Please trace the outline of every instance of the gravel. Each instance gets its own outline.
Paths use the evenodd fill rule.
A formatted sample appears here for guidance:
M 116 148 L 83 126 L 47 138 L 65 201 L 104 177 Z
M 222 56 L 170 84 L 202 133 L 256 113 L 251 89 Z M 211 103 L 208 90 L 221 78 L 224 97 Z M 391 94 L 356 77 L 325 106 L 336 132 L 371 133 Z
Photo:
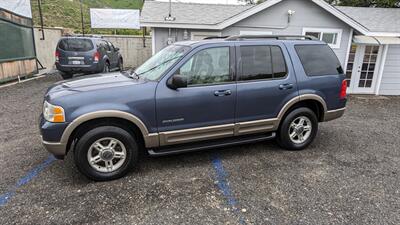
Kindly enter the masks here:
M 11 194 L 9 199 L 0 208 L 0 224 L 218 224 L 400 224 L 400 218 L 400 97 L 351 96 L 344 118 L 320 125 L 320 131 L 314 143 L 306 151 L 294 152 L 280 150 L 273 142 L 260 143 L 175 156 L 143 159 L 140 167 L 123 178 L 112 182 L 93 182 L 80 175 L 72 162 L 71 154 L 63 161 L 54 161 L 26 183 L 17 183 L 20 179 L 27 176 L 50 156 L 41 145 L 37 124 L 37 119 L 42 107 L 42 97 L 48 86 L 59 80 L 59 76 L 55 75 L 7 87 L 0 88 L 0 195 Z M 218 167 L 216 162 L 220 162 L 223 168 Z

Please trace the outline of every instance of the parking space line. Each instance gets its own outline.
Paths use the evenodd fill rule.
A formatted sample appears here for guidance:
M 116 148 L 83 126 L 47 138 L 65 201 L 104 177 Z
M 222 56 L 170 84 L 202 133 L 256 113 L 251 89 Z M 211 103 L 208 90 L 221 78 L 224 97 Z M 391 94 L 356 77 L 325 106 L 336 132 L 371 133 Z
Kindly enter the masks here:
M 38 175 L 42 171 L 49 166 L 56 160 L 53 155 L 50 155 L 44 162 L 38 165 L 28 172 L 25 176 L 18 180 L 14 186 L 9 189 L 9 191 L 4 194 L 0 195 L 0 206 L 4 206 L 16 193 L 17 189 L 24 185 L 28 183 Z
M 214 169 L 216 173 L 217 183 L 218 187 L 226 199 L 228 204 L 232 209 L 235 214 L 239 217 L 239 223 L 242 224 L 246 224 L 246 223 L 242 215 L 241 216 L 241 211 L 239 210 L 237 201 L 233 195 L 231 189 L 227 180 L 227 174 L 224 169 L 223 166 L 222 162 L 219 156 L 217 155 L 213 155 L 212 158 L 212 162 Z

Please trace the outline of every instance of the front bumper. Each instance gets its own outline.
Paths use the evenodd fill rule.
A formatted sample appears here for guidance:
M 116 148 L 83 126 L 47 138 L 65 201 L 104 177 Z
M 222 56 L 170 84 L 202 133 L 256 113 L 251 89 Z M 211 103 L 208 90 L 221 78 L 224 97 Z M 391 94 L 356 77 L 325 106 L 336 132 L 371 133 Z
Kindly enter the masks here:
M 56 158 L 61 159 L 66 155 L 67 151 L 67 143 L 61 143 L 61 138 L 63 134 L 63 133 L 68 125 L 68 123 L 51 123 L 46 121 L 43 117 L 43 115 L 41 115 L 39 119 L 39 126 L 41 137 L 42 143 L 46 150 L 53 154 Z
M 58 159 L 64 159 L 64 158 L 66 154 L 66 144 L 54 142 L 48 142 L 43 140 L 43 136 L 42 139 L 42 143 L 46 150 L 52 154 Z

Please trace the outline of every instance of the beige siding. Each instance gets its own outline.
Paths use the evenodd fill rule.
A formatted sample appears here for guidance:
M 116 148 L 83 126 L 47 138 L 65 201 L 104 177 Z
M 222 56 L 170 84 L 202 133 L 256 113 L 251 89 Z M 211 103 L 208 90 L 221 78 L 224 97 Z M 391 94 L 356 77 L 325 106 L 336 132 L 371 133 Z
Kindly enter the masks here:
M 0 63 L 0 82 L 4 82 L 10 80 L 17 79 L 18 76 L 23 77 L 37 73 L 36 63 L 36 59 L 29 59 L 27 60 L 23 60 L 6 62 Z
M 41 64 L 46 68 L 52 68 L 54 67 L 55 59 L 55 49 L 58 42 L 63 33 L 62 29 L 52 28 L 46 28 L 44 29 L 45 39 L 41 40 L 42 36 L 42 32 L 41 32 L 40 28 L 34 28 L 34 32 L 36 51 L 37 57 Z
M 134 67 L 138 67 L 143 63 L 149 58 L 150 58 L 152 54 L 151 37 L 146 36 L 144 39 L 145 41 L 145 47 L 143 41 L 143 36 L 134 36 L 108 35 L 103 37 L 113 43 L 116 47 L 120 48 L 121 53 L 124 60 L 124 66 Z

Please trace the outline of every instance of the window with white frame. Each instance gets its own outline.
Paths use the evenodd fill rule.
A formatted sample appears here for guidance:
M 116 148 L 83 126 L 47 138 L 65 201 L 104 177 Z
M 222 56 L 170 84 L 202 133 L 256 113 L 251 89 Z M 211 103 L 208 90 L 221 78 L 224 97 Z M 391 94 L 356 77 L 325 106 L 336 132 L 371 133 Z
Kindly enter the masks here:
M 342 30 L 340 29 L 333 29 L 315 28 L 303 28 L 303 35 L 306 35 L 315 37 L 320 40 L 325 42 L 332 48 L 340 48 L 342 34 Z

